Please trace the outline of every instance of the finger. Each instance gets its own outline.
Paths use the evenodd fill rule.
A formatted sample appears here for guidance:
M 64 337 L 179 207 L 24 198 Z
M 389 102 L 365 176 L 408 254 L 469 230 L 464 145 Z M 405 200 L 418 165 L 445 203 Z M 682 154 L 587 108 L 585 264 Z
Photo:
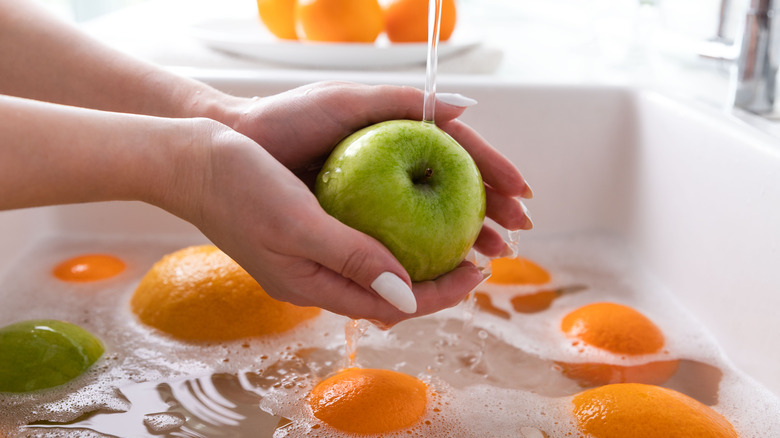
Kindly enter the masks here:
M 457 305 L 475 288 L 485 279 L 483 273 L 470 262 L 464 261 L 457 268 L 433 281 L 424 282 L 415 284 L 415 293 L 418 303 L 418 311 L 414 316 L 420 316 L 433 313 Z
M 407 317 L 411 315 L 401 311 L 375 293 L 362 287 L 353 281 L 325 267 L 318 265 L 313 274 L 300 277 L 292 284 L 277 285 L 273 289 L 264 283 L 263 287 L 271 296 L 275 296 L 274 291 L 281 291 L 280 298 L 299 306 L 314 306 L 355 319 L 369 319 L 389 324 Z M 292 286 L 296 295 L 288 294 Z
M 387 328 L 401 321 L 415 317 L 431 314 L 457 305 L 475 288 L 485 279 L 484 274 L 470 262 L 464 261 L 458 267 L 434 280 L 414 284 L 414 292 L 417 299 L 418 307 L 417 312 L 412 315 L 403 313 L 394 308 L 374 308 L 377 312 L 363 318 L 382 323 Z
M 506 243 L 500 233 L 484 225 L 474 245 L 474 249 L 489 257 L 502 257 L 511 255 L 512 251 L 510 247 Z
M 378 85 L 366 88 L 364 98 L 369 102 L 371 110 L 366 114 L 371 117 L 371 123 L 393 119 L 404 119 L 423 120 L 424 100 L 425 93 L 421 90 L 416 88 L 405 86 Z M 438 123 L 454 119 L 461 115 L 467 107 L 462 104 L 470 102 L 464 100 L 450 99 L 446 101 L 437 98 L 435 115 Z M 381 106 L 376 104 L 382 102 Z
M 529 230 L 533 228 L 533 224 L 528 213 L 528 211 L 523 202 L 515 198 L 505 196 L 495 190 L 491 187 L 485 187 L 486 197 L 486 215 L 505 228 L 509 230 Z
M 287 300 L 299 306 L 318 306 L 335 313 L 347 316 L 354 319 L 366 319 L 386 327 L 390 327 L 404 320 L 433 313 L 457 305 L 484 279 L 484 275 L 471 263 L 463 262 L 452 271 L 432 281 L 415 283 L 414 290 L 418 305 L 417 311 L 413 314 L 402 312 L 377 296 L 369 293 L 358 285 L 333 271 L 322 267 L 313 275 L 305 279 L 307 287 L 306 291 L 298 295 L 298 299 Z M 271 293 L 267 286 L 266 291 Z
M 348 120 L 349 126 L 345 126 L 350 132 L 372 124 L 389 120 L 402 119 L 423 120 L 424 91 L 408 86 L 378 85 L 372 86 L 353 83 L 331 82 L 319 84 L 319 92 L 334 94 L 333 98 L 347 103 L 339 107 L 348 112 L 348 116 L 340 119 Z M 436 120 L 442 122 L 454 119 L 461 115 L 465 109 L 464 103 L 469 104 L 468 100 L 450 99 L 448 102 L 437 100 L 436 109 Z M 361 111 L 354 111 L 357 107 Z
M 306 251 L 305 256 L 326 268 L 352 281 L 367 291 L 372 291 L 402 311 L 412 314 L 418 309 L 411 288 L 411 281 L 409 275 L 388 249 L 375 239 L 344 224 L 322 212 L 316 226 L 308 232 L 302 249 Z
M 519 196 L 525 198 L 533 198 L 533 192 L 513 163 L 489 144 L 486 140 L 470 127 L 459 120 L 451 120 L 438 125 L 467 150 L 474 160 L 480 170 L 484 181 L 489 185 L 506 196 Z

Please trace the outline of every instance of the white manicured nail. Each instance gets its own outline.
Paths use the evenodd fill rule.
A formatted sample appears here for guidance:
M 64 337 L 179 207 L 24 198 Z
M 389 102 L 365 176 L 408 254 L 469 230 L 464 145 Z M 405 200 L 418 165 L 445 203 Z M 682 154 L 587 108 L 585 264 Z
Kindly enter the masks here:
M 455 106 L 460 107 L 469 107 L 474 105 L 478 103 L 475 99 L 469 98 L 457 93 L 436 93 L 436 99 L 444 103 Z
M 383 272 L 371 283 L 371 287 L 374 291 L 391 304 L 403 312 L 410 314 L 415 313 L 417 309 L 417 304 L 416 299 L 412 291 L 403 280 L 396 275 L 390 272 Z

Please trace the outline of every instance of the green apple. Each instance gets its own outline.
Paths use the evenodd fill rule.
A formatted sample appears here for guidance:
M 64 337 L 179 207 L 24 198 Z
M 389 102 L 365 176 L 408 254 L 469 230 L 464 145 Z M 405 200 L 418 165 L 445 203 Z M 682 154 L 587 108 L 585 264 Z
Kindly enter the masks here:
M 332 152 L 318 176 L 315 185 L 315 194 L 324 210 L 345 224 L 375 238 L 387 247 L 405 268 L 413 281 L 430 280 L 454 269 L 466 256 L 480 232 L 485 214 L 485 190 L 479 170 L 470 155 L 451 137 L 432 123 L 407 120 L 393 120 L 372 125 L 354 133 L 340 142 Z
M 27 320 L 0 328 L 0 392 L 24 392 L 53 387 L 63 384 L 82 374 L 101 356 L 104 350 L 102 343 L 90 333 L 79 326 L 66 322 L 54 320 Z

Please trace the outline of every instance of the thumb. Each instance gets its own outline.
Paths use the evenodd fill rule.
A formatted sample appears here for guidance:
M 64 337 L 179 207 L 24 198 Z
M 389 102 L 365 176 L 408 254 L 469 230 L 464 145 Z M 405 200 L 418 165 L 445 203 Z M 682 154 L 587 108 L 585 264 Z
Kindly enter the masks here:
M 412 284 L 409 275 L 400 263 L 384 245 L 372 237 L 348 226 L 323 212 L 320 229 L 308 234 L 313 237 L 308 244 L 307 254 L 308 258 L 352 281 L 363 288 L 374 292 L 402 312 L 409 314 L 417 312 L 417 301 L 411 288 Z

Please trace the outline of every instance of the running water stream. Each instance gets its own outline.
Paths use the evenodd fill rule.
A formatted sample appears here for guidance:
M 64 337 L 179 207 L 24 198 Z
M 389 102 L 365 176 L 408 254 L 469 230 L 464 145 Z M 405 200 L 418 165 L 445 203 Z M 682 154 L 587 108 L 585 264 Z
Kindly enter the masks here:
M 433 123 L 435 120 L 435 105 L 436 81 L 438 54 L 438 48 L 440 32 L 440 28 L 442 4 L 442 0 L 429 0 L 428 17 L 428 40 L 426 70 L 425 91 L 423 107 L 423 121 Z

